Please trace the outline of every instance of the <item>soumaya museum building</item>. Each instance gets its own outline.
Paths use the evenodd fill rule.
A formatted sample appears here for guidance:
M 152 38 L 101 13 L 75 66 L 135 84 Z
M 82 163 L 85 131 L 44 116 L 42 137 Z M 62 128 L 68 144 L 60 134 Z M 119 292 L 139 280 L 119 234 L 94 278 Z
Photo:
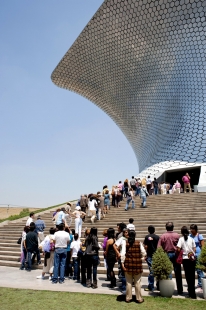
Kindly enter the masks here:
M 75 92 L 87 98 L 110 116 L 128 139 L 136 155 L 140 171 L 139 176 L 154 176 L 161 180 L 173 182 L 177 179 L 181 180 L 182 175 L 186 172 L 192 175 L 191 184 L 199 191 L 206 191 L 206 0 L 105 0 L 79 36 L 52 73 L 52 81 L 58 86 Z

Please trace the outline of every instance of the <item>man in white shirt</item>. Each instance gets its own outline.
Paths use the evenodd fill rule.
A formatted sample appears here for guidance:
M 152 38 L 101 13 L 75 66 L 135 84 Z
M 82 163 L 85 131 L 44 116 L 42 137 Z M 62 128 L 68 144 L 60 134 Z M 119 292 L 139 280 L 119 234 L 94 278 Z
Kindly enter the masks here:
M 64 224 L 62 223 L 58 225 L 59 232 L 58 230 L 54 235 L 53 240 L 55 244 L 54 261 L 54 268 L 52 282 L 54 284 L 56 284 L 58 281 L 59 267 L 60 269 L 60 275 L 59 282 L 60 284 L 64 283 L 64 279 L 65 267 L 67 252 L 67 246 L 70 241 L 70 237 L 69 233 L 65 232 L 64 229 Z
M 33 221 L 34 223 L 34 213 L 32 212 L 31 211 L 30 216 L 27 221 L 26 224 L 26 225 L 28 228 Z
M 136 190 L 136 181 L 133 175 L 132 178 L 130 181 L 130 187 L 134 190 Z

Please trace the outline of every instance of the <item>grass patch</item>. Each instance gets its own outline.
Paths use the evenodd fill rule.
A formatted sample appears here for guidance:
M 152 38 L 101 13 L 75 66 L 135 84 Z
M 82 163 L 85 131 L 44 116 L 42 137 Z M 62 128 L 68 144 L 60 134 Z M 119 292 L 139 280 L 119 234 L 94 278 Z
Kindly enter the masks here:
M 24 208 L 18 215 L 12 215 L 6 218 L 2 219 L 0 219 L 0 223 L 8 220 L 11 221 L 19 219 L 24 217 L 29 216 L 30 212 L 28 208 Z M 34 212 L 35 214 L 43 211 L 46 211 L 53 208 L 57 208 L 65 204 L 67 202 L 62 203 L 57 205 L 56 205 L 45 208 L 39 209 L 31 212 Z M 69 201 L 72 202 L 77 200 L 72 200 L 74 201 Z
M 28 290 L 5 288 L 0 288 L 1 309 L 4 310 L 37 310 L 35 309 L 41 310 L 45 309 L 54 310 L 63 310 L 67 309 L 82 310 L 88 309 L 89 310 L 95 309 L 100 310 L 115 310 L 134 309 L 141 308 L 141 310 L 151 309 L 152 310 L 158 310 L 160 309 L 169 310 L 173 309 L 178 310 L 206 310 L 206 302 L 187 299 L 152 297 L 144 297 L 145 302 L 139 305 L 134 302 L 127 304 L 123 301 L 119 301 L 122 296 L 110 295 L 104 295 L 96 294 L 95 291 L 91 294 L 46 291 Z

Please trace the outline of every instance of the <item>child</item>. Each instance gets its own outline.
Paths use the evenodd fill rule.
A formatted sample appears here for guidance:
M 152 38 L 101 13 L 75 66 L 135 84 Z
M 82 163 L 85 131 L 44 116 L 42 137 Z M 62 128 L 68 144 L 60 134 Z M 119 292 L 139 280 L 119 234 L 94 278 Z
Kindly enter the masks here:
M 81 245 L 81 242 L 77 233 L 75 233 L 74 236 L 74 241 L 72 242 L 70 247 L 71 251 L 71 256 L 73 260 L 74 275 L 73 280 L 80 280 L 80 273 L 79 260 L 78 253 L 80 249 Z
M 131 230 L 135 230 L 135 228 L 134 223 L 133 225 L 134 219 L 132 218 L 129 219 L 129 224 L 127 225 L 127 229 Z

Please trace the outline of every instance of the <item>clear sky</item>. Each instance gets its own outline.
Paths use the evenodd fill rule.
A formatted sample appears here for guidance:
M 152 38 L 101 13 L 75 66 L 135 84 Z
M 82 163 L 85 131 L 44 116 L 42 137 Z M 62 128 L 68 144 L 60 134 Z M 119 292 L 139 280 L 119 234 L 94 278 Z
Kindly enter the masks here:
M 103 185 L 107 184 L 111 186 L 119 181 L 138 173 L 137 161 L 130 145 L 120 130 L 107 115 L 92 103 L 77 94 L 56 87 L 50 79 L 51 73 L 102 3 L 102 0 L 37 0 L 33 1 L 23 0 L 0 0 L 0 141 L 0 204 L 9 204 L 32 207 L 45 207 L 78 198 L 81 193 L 95 192 L 102 189 Z

